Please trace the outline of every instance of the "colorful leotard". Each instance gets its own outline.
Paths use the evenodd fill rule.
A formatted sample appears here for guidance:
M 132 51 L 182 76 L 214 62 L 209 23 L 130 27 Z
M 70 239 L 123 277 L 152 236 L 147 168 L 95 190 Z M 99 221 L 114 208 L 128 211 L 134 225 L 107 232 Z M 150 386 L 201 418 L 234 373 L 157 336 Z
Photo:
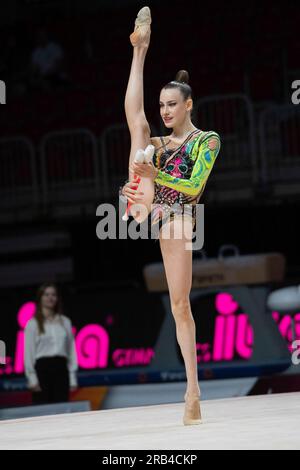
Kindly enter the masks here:
M 173 217 L 179 207 L 180 213 L 186 213 L 185 207 L 193 208 L 191 214 L 195 223 L 195 207 L 201 196 L 220 149 L 220 137 L 216 132 L 212 131 L 207 132 L 197 129 L 186 140 L 177 150 L 167 148 L 163 138 L 151 138 L 153 145 L 157 144 L 157 139 L 161 140 L 162 146 L 156 149 L 153 159 L 154 166 L 159 169 L 158 175 L 154 181 L 155 191 L 153 203 L 155 206 L 152 212 L 152 225 L 156 224 L 160 219 L 164 219 L 170 213 Z

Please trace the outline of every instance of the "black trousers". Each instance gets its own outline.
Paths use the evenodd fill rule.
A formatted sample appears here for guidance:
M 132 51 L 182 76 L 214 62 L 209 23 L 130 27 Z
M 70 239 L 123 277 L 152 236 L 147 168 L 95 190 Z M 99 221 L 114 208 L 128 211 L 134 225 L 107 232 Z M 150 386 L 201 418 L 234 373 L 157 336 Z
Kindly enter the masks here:
M 32 400 L 33 404 L 43 404 L 50 403 L 67 402 L 69 399 L 69 374 L 67 366 L 67 359 L 62 356 L 55 356 L 51 357 L 47 357 L 39 358 L 36 362 L 35 367 L 40 387 L 41 387 L 41 392 L 32 392 Z

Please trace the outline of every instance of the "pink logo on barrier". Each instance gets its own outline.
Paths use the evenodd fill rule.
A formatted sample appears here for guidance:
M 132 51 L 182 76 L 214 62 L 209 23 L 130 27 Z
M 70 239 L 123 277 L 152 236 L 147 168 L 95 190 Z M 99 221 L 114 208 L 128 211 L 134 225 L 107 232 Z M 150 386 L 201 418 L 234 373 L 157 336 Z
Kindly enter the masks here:
M 109 336 L 106 330 L 101 326 L 97 324 L 91 324 L 82 328 L 77 335 L 76 340 L 76 346 L 78 362 L 79 367 L 86 369 L 99 368 L 106 368 L 108 364 L 109 346 Z
M 234 315 L 238 309 L 238 305 L 230 294 L 226 293 L 221 293 L 216 296 L 215 306 L 219 314 L 216 319 L 215 328 L 215 334 L 213 352 L 213 360 L 218 361 L 222 360 L 229 361 L 233 359 L 236 352 L 241 358 L 248 359 L 251 357 L 253 350 L 253 344 L 254 336 L 253 329 L 249 322 L 248 315 L 242 314 Z
M 34 302 L 27 302 L 20 308 L 17 315 L 17 319 L 18 323 L 22 330 L 18 331 L 16 341 L 15 359 L 14 368 L 14 372 L 18 374 L 19 373 L 23 373 L 24 371 L 24 330 L 28 322 L 35 314 L 36 306 Z
M 244 359 L 250 359 L 252 355 L 253 351 L 254 334 L 252 326 L 250 325 L 248 315 L 242 314 L 234 315 L 239 307 L 238 303 L 234 300 L 231 294 L 225 293 L 218 293 L 215 299 L 215 308 L 219 314 L 216 319 L 215 324 L 215 331 L 211 354 L 209 343 L 201 344 L 197 343 L 198 358 L 198 362 L 221 361 L 232 361 L 237 354 Z
M 140 348 L 142 349 L 118 349 L 114 351 L 112 358 L 116 367 L 125 367 L 125 366 L 141 364 L 145 365 L 149 364 L 154 356 L 154 350 L 151 348 L 146 349 Z
M 276 323 L 282 336 L 286 341 L 289 349 L 292 353 L 294 350 L 292 347 L 292 341 L 293 343 L 292 335 L 293 337 L 292 330 L 292 320 L 290 315 L 281 315 L 277 312 L 273 310 L 272 316 Z M 294 316 L 295 339 L 300 339 L 300 312 L 296 314 Z
M 230 293 L 223 292 L 216 295 L 215 300 L 215 307 L 218 314 L 215 321 L 213 343 L 197 343 L 197 363 L 215 361 L 231 361 L 237 355 L 245 360 L 250 359 L 253 351 L 254 333 L 247 314 L 243 313 L 237 313 L 239 306 Z M 106 329 L 98 324 L 89 324 L 80 329 L 76 335 L 76 327 L 72 328 L 74 334 L 79 368 L 83 369 L 102 368 L 107 368 L 109 363 L 109 354 L 110 338 Z M 6 365 L 0 368 L 0 375 L 20 374 L 24 373 L 24 329 L 28 321 L 34 316 L 36 307 L 34 302 L 27 302 L 19 308 L 17 319 L 20 329 L 17 333 L 14 357 L 6 356 Z M 131 348 L 123 349 L 119 348 L 112 352 L 111 357 L 113 364 L 119 368 L 131 365 L 148 365 L 154 357 L 154 350 L 150 348 Z M 278 326 L 280 333 L 286 340 L 291 351 L 292 334 L 291 329 L 291 319 L 290 315 L 280 316 L 277 312 L 273 312 L 273 317 Z M 295 322 L 296 338 L 300 339 L 300 312 L 294 318 Z

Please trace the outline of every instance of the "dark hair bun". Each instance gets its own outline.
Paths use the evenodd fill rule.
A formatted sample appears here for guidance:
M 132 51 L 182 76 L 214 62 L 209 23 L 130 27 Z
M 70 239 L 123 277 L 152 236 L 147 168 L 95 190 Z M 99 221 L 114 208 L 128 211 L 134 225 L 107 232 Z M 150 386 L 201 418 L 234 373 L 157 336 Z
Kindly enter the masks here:
M 187 71 L 185 70 L 181 70 L 177 72 L 175 79 L 175 81 L 182 83 L 190 84 L 189 83 L 189 75 Z

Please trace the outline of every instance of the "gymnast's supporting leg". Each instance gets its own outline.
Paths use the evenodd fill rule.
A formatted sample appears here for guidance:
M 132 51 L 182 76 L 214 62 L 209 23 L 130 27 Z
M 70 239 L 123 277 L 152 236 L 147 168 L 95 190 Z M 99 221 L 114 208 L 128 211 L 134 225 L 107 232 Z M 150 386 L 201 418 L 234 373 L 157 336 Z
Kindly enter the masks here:
M 173 237 L 176 229 L 180 231 L 183 223 L 181 218 L 176 218 L 168 223 L 162 228 L 170 231 L 171 236 L 168 238 L 164 238 L 161 229 L 159 239 L 169 291 L 172 313 L 174 317 L 176 325 L 176 333 L 185 365 L 187 380 L 187 387 L 186 396 L 195 397 L 200 397 L 200 388 L 198 382 L 197 360 L 196 349 L 196 337 L 195 324 L 191 309 L 189 296 L 192 283 L 192 250 L 186 250 L 186 243 L 192 239 L 192 221 L 187 219 L 184 221 L 185 227 L 182 237 L 177 239 Z M 198 424 L 198 419 L 202 417 L 197 400 L 188 404 L 189 408 L 188 412 L 192 418 L 188 424 Z

